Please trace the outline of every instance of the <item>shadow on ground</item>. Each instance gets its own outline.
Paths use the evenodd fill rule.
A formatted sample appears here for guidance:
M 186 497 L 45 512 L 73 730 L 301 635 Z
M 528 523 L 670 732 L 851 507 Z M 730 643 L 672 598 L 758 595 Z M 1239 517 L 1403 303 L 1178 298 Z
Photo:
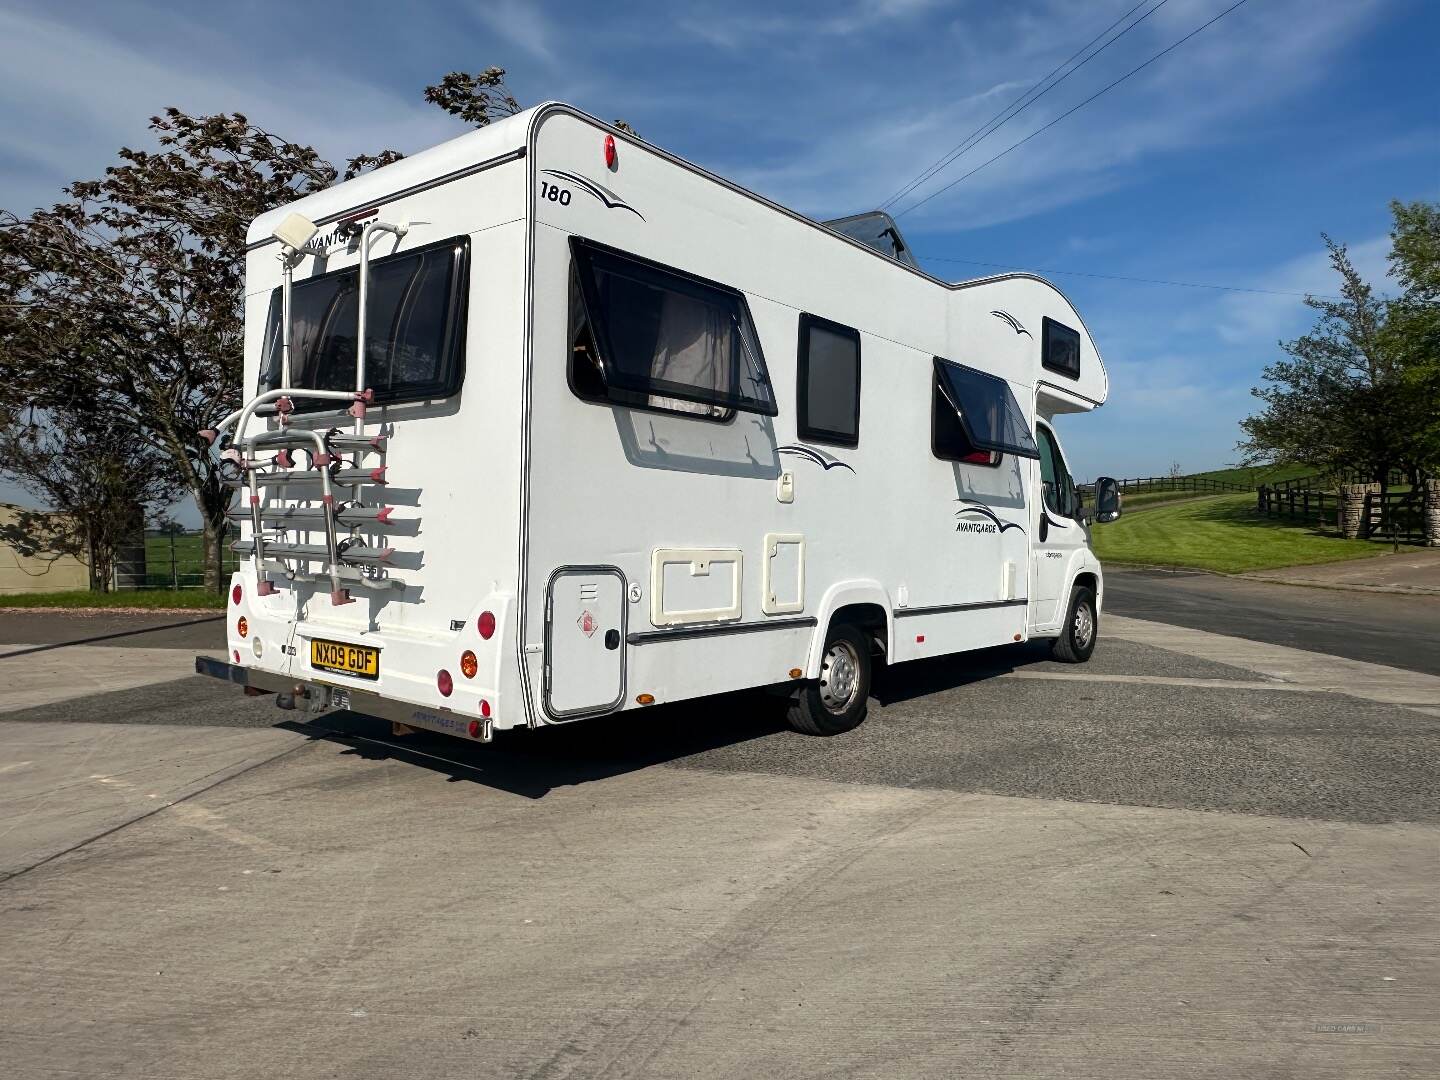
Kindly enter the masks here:
M 293 717 L 276 725 L 311 738 L 341 743 L 352 753 L 367 759 L 392 759 L 435 771 L 456 782 L 476 782 L 528 798 L 540 798 L 556 787 L 582 784 L 763 739 L 811 740 L 790 731 L 784 721 L 784 687 L 772 691 L 752 690 L 693 700 L 553 727 L 499 732 L 487 746 L 427 732 L 395 737 L 388 722 L 349 711 L 329 713 L 310 721 Z M 954 656 L 914 662 L 876 672 L 872 710 L 959 688 L 1052 658 L 1048 641 L 978 651 L 960 661 Z

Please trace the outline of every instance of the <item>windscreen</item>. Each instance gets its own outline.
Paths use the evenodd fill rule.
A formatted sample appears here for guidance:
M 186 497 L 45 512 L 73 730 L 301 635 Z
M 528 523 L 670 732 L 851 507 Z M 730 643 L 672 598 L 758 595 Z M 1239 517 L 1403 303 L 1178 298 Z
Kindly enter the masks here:
M 775 415 L 778 411 L 758 340 L 742 293 L 583 240 L 571 239 L 586 313 L 594 336 L 605 383 L 625 401 L 642 394 L 652 407 L 684 410 L 677 402 Z
M 468 239 L 452 240 L 371 261 L 369 269 L 366 357 L 366 383 L 381 404 L 445 397 L 457 390 L 461 377 Z M 291 383 L 299 389 L 352 390 L 356 385 L 356 348 L 358 292 L 358 268 L 350 268 L 295 283 L 291 291 Z M 261 374 L 261 390 L 278 387 L 281 368 L 280 291 L 272 295 L 267 333 L 267 358 Z M 297 400 L 298 409 L 334 408 L 332 403 Z
M 1041 456 L 1024 415 L 1008 384 L 1004 379 L 937 357 L 935 361 L 936 376 L 940 389 L 958 415 L 969 441 L 978 449 L 1036 459 Z

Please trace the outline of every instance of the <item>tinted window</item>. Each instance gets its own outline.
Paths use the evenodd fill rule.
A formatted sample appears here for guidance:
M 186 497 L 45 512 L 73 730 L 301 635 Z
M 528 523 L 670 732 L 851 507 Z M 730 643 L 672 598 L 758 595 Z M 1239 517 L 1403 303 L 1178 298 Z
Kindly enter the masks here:
M 937 432 L 951 414 L 957 420 L 967 443 L 974 450 L 1036 458 L 1039 452 L 1023 413 L 1006 380 L 936 357 L 935 362 L 935 379 L 938 395 L 935 406 Z
M 608 399 L 619 403 L 715 416 L 737 409 L 773 416 L 777 413 L 772 389 L 745 298 L 740 292 L 577 238 L 571 239 L 585 323 L 583 338 L 595 354 L 588 360 Z M 572 369 L 572 386 L 578 382 Z
M 366 382 L 380 404 L 444 397 L 458 389 L 462 367 L 468 239 L 445 242 L 371 261 L 367 313 Z M 331 390 L 355 389 L 358 286 L 358 268 L 351 268 L 296 283 L 292 288 L 292 386 Z M 261 375 L 262 390 L 278 386 L 281 366 L 280 293 L 277 288 L 272 296 L 267 338 L 267 361 Z M 335 408 L 334 403 L 310 402 L 298 398 L 297 409 Z
M 1053 435 L 1046 427 L 1037 427 L 1040 469 L 1044 502 L 1052 514 L 1067 517 L 1073 517 L 1079 512 L 1078 499 L 1075 488 Z
M 1043 367 L 1077 379 L 1080 374 L 1080 337 L 1079 332 L 1047 317 L 1042 320 L 1042 361 Z
M 860 337 L 858 331 L 803 313 L 800 318 L 798 365 L 798 432 L 801 438 L 853 447 L 857 445 L 860 404 Z

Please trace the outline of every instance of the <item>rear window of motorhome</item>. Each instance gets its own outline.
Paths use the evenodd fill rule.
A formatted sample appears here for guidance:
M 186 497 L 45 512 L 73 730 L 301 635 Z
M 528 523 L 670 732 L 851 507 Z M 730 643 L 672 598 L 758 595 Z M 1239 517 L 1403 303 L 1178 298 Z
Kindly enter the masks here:
M 860 336 L 858 331 L 808 314 L 801 314 L 799 326 L 798 379 L 797 393 L 798 407 L 797 429 L 800 438 L 852 447 L 858 446 L 860 407 Z
M 1035 459 L 1041 456 L 1018 402 L 1004 379 L 937 357 L 934 361 L 935 396 L 932 444 L 937 457 L 964 461 L 979 450 L 995 454 L 1008 454 Z
M 379 404 L 447 397 L 458 389 L 462 373 L 465 295 L 469 240 L 454 239 L 370 261 L 367 304 L 366 382 Z M 344 390 L 355 389 L 358 300 L 358 269 L 354 267 L 294 283 L 292 288 L 291 377 L 293 386 L 313 389 Z M 273 292 L 266 334 L 267 350 L 260 381 L 262 390 L 278 387 L 281 373 L 281 290 Z M 315 411 L 335 407 L 333 403 L 298 400 L 297 409 Z
M 606 398 L 616 403 L 725 419 L 734 409 L 774 416 L 778 410 L 758 339 L 744 295 L 735 290 L 574 236 L 570 239 L 588 333 Z
M 1080 374 L 1080 335 L 1077 331 L 1045 316 L 1042 321 L 1042 362 L 1044 367 L 1072 378 L 1078 378 Z

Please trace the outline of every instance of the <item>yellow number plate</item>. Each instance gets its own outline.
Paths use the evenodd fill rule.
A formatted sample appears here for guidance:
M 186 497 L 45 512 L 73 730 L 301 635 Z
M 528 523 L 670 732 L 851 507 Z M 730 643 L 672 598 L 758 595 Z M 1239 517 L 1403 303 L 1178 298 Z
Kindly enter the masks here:
M 317 669 L 336 672 L 371 680 L 378 679 L 379 649 L 316 639 L 312 639 L 310 646 L 311 666 Z

